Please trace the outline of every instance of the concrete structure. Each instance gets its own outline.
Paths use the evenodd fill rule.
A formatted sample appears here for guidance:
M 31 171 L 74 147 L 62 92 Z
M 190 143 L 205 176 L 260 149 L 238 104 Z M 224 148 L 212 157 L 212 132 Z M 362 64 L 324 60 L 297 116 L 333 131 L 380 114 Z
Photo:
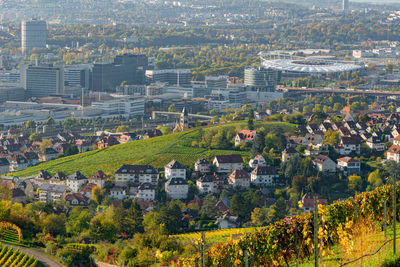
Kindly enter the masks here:
M 22 21 L 21 26 L 21 43 L 22 53 L 26 53 L 30 51 L 34 48 L 45 48 L 46 46 L 47 30 L 46 22 L 45 21 L 37 20 L 31 20 L 27 21 Z
M 210 89 L 225 89 L 227 88 L 227 84 L 228 76 L 215 76 L 217 77 L 211 76 L 206 76 L 205 79 L 206 87 Z
M 66 86 L 78 87 L 86 89 L 89 89 L 90 82 L 90 67 L 87 65 L 83 65 L 81 66 L 74 66 L 64 67 L 64 81 Z
M 278 81 L 278 71 L 271 68 L 256 67 L 252 66 L 250 67 L 246 67 L 244 71 L 244 85 L 253 89 L 253 91 L 268 92 L 274 92 L 276 88 Z
M 104 101 L 100 101 L 92 102 L 92 108 L 103 110 L 106 115 L 118 115 L 135 116 L 139 116 L 144 115 L 145 107 L 145 102 L 143 98 L 120 98 L 122 99 L 117 99 Z
M 342 3 L 342 10 L 345 12 L 349 10 L 349 0 L 343 0 Z
M 10 162 L 5 158 L 0 158 L 0 172 L 1 176 L 3 174 L 7 174 L 10 170 Z
M 32 65 L 25 66 L 21 67 L 21 85 L 25 88 L 27 97 L 39 97 L 37 98 L 46 97 L 56 94 L 64 94 L 64 82 L 63 67 L 54 67 L 51 65 L 34 66 Z
M 0 86 L 0 103 L 3 103 L 7 101 L 24 101 L 25 99 L 25 89 L 22 87 L 12 87 L 4 86 L 6 87 Z
M 91 87 L 91 91 L 109 92 L 113 92 L 115 89 L 115 87 L 121 85 L 121 83 L 125 81 L 131 84 L 145 84 L 145 72 L 148 66 L 148 57 L 144 55 L 132 54 L 117 55 L 112 63 L 95 63 L 92 68 Z
M 191 70 L 187 69 L 165 69 L 163 70 L 147 70 L 146 73 L 146 77 L 149 81 L 154 82 L 164 82 L 170 84 L 170 85 L 187 86 L 191 85 Z

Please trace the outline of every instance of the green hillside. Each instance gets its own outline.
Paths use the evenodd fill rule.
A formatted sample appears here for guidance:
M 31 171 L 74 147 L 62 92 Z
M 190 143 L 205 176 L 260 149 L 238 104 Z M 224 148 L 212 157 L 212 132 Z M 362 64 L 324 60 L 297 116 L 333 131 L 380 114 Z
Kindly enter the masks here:
M 219 154 L 225 154 L 238 153 L 238 151 L 230 150 L 211 150 L 204 148 L 192 147 L 192 142 L 197 140 L 198 136 L 198 130 L 195 129 L 179 133 L 117 145 L 105 149 L 83 153 L 46 162 L 40 164 L 11 174 L 16 176 L 25 177 L 33 176 L 43 169 L 48 171 L 52 174 L 58 171 L 70 174 L 76 171 L 80 171 L 85 175 L 90 175 L 98 170 L 102 170 L 106 173 L 111 174 L 124 163 L 129 164 L 151 164 L 157 168 L 162 167 L 172 159 L 176 159 L 186 166 L 191 166 L 200 157 L 210 158 Z M 268 131 L 278 127 L 288 132 L 293 126 L 292 124 L 279 122 L 256 122 L 255 127 L 263 127 Z M 203 129 L 207 131 L 221 127 L 230 127 L 228 128 L 241 127 L 246 128 L 247 122 L 238 122 L 215 126 Z M 239 152 L 246 157 L 247 152 Z

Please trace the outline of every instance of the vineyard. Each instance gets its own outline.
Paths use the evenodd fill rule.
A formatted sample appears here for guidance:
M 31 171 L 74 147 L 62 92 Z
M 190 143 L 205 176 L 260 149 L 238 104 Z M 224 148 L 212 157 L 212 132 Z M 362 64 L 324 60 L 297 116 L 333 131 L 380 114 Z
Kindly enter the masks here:
M 7 246 L 3 246 L 0 251 L 0 266 L 5 267 L 36 267 L 41 266 L 43 265 L 34 258 L 32 256 L 30 257 L 17 249 L 15 250 Z
M 22 242 L 22 233 L 19 227 L 11 223 L 5 222 L 0 222 L 0 241 L 4 243 L 14 244 L 18 244 Z
M 336 202 L 328 206 L 318 205 L 318 220 L 315 222 L 314 212 L 281 220 L 272 225 L 243 234 L 237 239 L 214 245 L 205 251 L 203 256 L 199 253 L 187 258 L 181 258 L 173 262 L 171 266 L 195 266 L 200 264 L 203 258 L 206 266 L 245 266 L 245 262 L 251 258 L 251 266 L 286 266 L 298 259 L 299 262 L 307 262 L 317 253 L 327 259 L 329 255 L 339 261 L 346 260 L 346 256 L 354 257 L 354 249 L 358 249 L 358 253 L 363 253 L 368 247 L 369 242 L 372 238 L 380 242 L 382 238 L 386 238 L 381 231 L 385 222 L 393 222 L 394 215 L 392 211 L 393 203 L 392 198 L 393 188 L 390 184 L 368 192 L 362 193 L 344 201 Z M 361 248 L 356 246 L 357 241 L 360 237 L 365 236 L 361 243 Z M 397 200 L 400 196 L 400 189 L 398 186 L 396 192 Z M 387 216 L 384 215 L 384 202 L 387 206 Z M 314 236 L 315 223 L 318 230 Z M 378 233 L 368 238 L 369 233 Z M 399 217 L 399 211 L 396 216 L 397 221 Z M 314 247 L 315 242 L 317 242 L 317 247 Z M 362 233 L 359 229 L 365 229 Z
M 262 229 L 264 227 L 252 227 L 248 228 L 234 228 L 215 230 L 205 232 L 205 236 L 207 245 L 212 245 L 228 241 L 228 239 L 238 239 L 242 235 L 248 233 L 254 232 L 254 231 Z M 196 232 L 192 233 L 188 233 L 169 236 L 184 245 L 190 244 L 195 242 L 201 238 L 201 232 Z

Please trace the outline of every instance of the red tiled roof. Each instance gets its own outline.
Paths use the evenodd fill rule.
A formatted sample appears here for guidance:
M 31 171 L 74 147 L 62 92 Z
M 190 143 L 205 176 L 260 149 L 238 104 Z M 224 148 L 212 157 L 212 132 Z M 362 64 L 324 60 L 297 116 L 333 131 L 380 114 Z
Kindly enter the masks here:
M 242 170 L 236 170 L 232 172 L 229 177 L 232 179 L 250 179 L 250 177 L 248 173 L 246 171 Z

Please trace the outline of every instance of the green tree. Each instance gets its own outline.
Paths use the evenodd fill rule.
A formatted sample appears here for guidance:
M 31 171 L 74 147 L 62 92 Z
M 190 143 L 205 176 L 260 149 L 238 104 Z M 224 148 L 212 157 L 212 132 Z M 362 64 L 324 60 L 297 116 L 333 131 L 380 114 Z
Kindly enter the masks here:
M 329 131 L 325 132 L 323 139 L 323 143 L 331 146 L 335 146 L 335 145 L 339 144 L 340 140 L 340 136 L 338 132 L 331 130 L 327 130 Z
M 51 148 L 53 145 L 51 141 L 52 140 L 47 139 L 43 139 L 40 145 L 40 149 L 42 152 L 45 151 L 46 148 Z
M 216 197 L 211 194 L 208 194 L 204 199 L 202 207 L 200 213 L 201 218 L 204 219 L 213 219 L 216 217 L 217 213 L 217 209 L 216 205 L 217 201 Z
M 251 221 L 252 225 L 257 226 L 262 226 L 267 225 L 272 222 L 275 217 L 276 217 L 276 213 L 275 209 L 266 207 L 259 208 L 257 207 L 252 211 L 251 216 Z
M 32 120 L 28 120 L 25 124 L 25 128 L 28 129 L 34 129 L 36 126 L 36 122 Z
M 78 236 L 76 235 L 78 235 L 85 230 L 89 229 L 89 223 L 91 218 L 91 214 L 88 210 L 81 207 L 74 207 L 70 212 L 66 224 L 66 232 L 72 235 Z
M 119 133 L 124 133 L 129 132 L 129 127 L 125 125 L 121 125 L 117 127 L 116 132 Z
M 379 169 L 376 169 L 376 170 L 370 173 L 368 177 L 368 182 L 371 184 L 372 188 L 375 188 L 380 186 L 383 185 L 382 175 L 381 174 Z
M 49 126 L 53 126 L 55 124 L 55 120 L 51 117 L 49 117 L 45 122 L 45 124 Z
M 358 190 L 358 191 L 362 190 L 362 180 L 361 176 L 356 175 L 352 175 L 348 177 L 349 183 L 348 181 L 348 186 L 350 190 Z
M 42 221 L 43 232 L 45 233 L 49 233 L 51 235 L 55 237 L 59 235 L 65 235 L 66 231 L 65 221 L 66 219 L 65 214 L 59 214 L 61 215 L 54 214 L 50 214 L 46 216 L 45 217 Z
M 248 119 L 247 124 L 248 129 L 250 130 L 254 130 L 254 120 L 252 119 Z
M 32 141 L 40 141 L 40 139 L 41 139 L 39 134 L 37 133 L 33 133 L 29 136 L 29 140 Z
M 79 150 L 77 146 L 72 145 L 70 146 L 65 150 L 64 155 L 64 156 L 68 156 L 78 154 L 79 152 Z
M 178 110 L 175 104 L 171 104 L 168 108 L 168 112 L 178 112 Z

